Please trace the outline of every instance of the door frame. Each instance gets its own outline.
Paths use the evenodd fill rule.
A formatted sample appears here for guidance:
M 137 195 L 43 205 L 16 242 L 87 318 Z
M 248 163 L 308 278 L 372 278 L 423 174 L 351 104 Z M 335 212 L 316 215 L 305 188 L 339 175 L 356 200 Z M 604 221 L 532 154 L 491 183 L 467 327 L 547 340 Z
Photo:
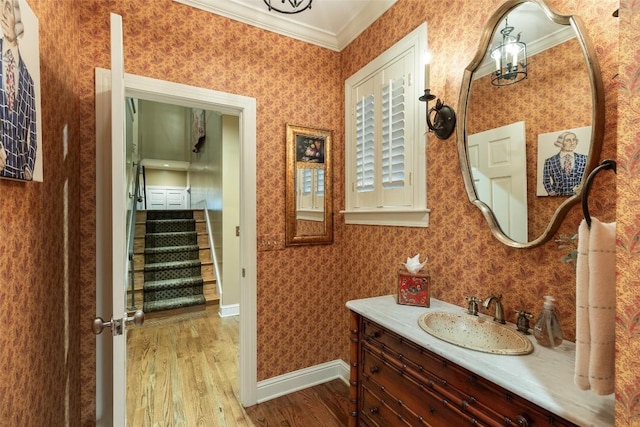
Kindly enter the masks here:
M 257 277 L 256 176 L 256 98 L 232 94 L 125 73 L 125 95 L 129 97 L 215 111 L 239 117 L 240 157 L 240 190 L 242 195 L 240 210 L 240 267 L 239 376 L 240 403 L 245 407 L 257 404 Z M 110 97 L 111 71 L 103 68 L 96 68 L 96 191 L 97 203 L 111 198 L 110 176 L 106 176 L 102 162 L 112 156 L 104 157 L 111 150 Z M 96 352 L 96 413 L 97 421 L 111 411 L 110 407 L 112 386 L 106 384 L 112 376 L 113 363 L 110 344 L 104 342 L 105 338 L 111 339 L 107 333 L 98 337 Z M 98 211 L 96 217 L 96 230 L 103 241 L 96 241 L 96 316 L 110 316 L 111 308 L 110 294 L 111 282 L 104 279 L 104 272 L 111 267 L 104 264 L 108 261 L 99 255 L 111 245 L 110 235 L 99 231 L 106 229 L 105 219 Z

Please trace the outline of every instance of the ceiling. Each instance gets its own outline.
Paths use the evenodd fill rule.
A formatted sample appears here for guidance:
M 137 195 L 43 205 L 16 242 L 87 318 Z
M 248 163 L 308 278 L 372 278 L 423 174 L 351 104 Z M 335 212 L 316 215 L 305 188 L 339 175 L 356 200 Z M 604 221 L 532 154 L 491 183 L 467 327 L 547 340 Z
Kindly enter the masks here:
M 340 51 L 352 41 L 394 4 L 398 0 L 313 0 L 312 7 L 297 14 L 288 15 L 269 10 L 264 0 L 173 0 L 176 2 L 198 8 L 254 26 L 313 44 L 336 51 Z

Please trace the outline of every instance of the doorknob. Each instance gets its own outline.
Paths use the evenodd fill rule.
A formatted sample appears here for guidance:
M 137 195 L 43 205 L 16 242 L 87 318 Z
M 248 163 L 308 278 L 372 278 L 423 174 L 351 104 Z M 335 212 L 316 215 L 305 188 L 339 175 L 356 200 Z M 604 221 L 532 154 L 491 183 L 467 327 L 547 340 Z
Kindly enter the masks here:
M 122 323 L 123 319 L 112 319 L 106 323 L 102 317 L 96 317 L 93 322 L 92 329 L 95 335 L 101 334 L 105 328 L 111 328 L 113 336 L 120 335 L 123 333 L 122 328 Z M 145 317 L 145 313 L 141 310 L 137 310 L 133 316 L 124 318 L 127 325 L 132 323 L 136 326 L 141 326 L 144 322 Z
M 145 313 L 141 310 L 137 310 L 132 317 L 128 317 L 126 319 L 127 326 L 128 325 L 132 323 L 136 326 L 140 326 L 144 323 L 145 317 Z

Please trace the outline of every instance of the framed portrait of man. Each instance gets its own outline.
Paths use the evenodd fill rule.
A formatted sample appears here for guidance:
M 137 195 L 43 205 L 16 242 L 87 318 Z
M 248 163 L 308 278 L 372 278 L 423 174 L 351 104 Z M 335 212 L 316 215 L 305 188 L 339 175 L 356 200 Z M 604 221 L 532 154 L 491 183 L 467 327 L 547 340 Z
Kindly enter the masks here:
M 580 192 L 582 179 L 586 169 L 591 137 L 591 126 L 555 131 L 538 135 L 537 178 L 537 196 L 559 196 L 563 197 L 572 196 Z
M 0 72 L 0 178 L 28 181 L 43 181 L 42 160 L 41 107 L 39 37 L 39 26 L 37 18 L 25 0 L 0 0 L 2 17 L 1 21 L 2 35 L 0 42 L 0 51 L 2 55 L 2 65 Z

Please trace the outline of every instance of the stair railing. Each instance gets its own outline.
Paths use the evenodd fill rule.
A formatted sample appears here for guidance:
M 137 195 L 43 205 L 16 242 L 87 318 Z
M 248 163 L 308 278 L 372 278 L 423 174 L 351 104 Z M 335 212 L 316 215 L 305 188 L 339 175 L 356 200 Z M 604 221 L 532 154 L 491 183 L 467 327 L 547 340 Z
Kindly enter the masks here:
M 129 269 L 130 275 L 129 286 L 131 290 L 131 303 L 128 309 L 133 311 L 137 310 L 135 298 L 135 261 L 134 252 L 135 230 L 137 211 L 137 204 L 143 201 L 141 194 L 139 178 L 141 170 L 140 159 L 132 163 L 132 169 L 135 169 L 134 174 L 134 184 L 129 187 L 134 189 L 133 192 L 129 191 L 130 207 L 130 215 L 128 219 L 127 244 L 128 251 Z
M 222 302 L 222 276 L 220 270 L 218 261 L 218 257 L 215 248 L 215 241 L 213 235 L 213 230 L 207 206 L 205 203 L 204 208 L 204 215 L 206 220 L 206 224 L 210 249 L 211 259 L 213 263 L 214 268 L 214 272 L 216 279 L 216 285 L 218 296 Z

